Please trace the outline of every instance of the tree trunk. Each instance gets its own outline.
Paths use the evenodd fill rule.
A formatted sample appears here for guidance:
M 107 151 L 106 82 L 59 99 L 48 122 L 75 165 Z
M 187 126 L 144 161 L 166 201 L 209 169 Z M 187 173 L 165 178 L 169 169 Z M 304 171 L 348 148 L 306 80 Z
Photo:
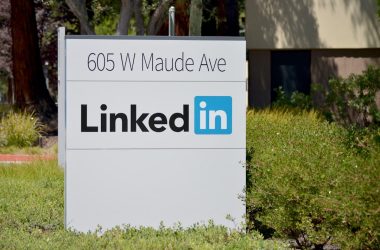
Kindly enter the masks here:
M 239 15 L 238 4 L 237 0 L 225 0 L 226 19 L 227 25 L 226 35 L 229 36 L 239 36 Z
M 173 0 L 162 0 L 152 16 L 150 20 L 150 22 L 148 26 L 148 32 L 147 30 L 148 35 L 156 35 L 160 29 L 164 21 L 164 18 L 167 17 L 167 13 L 169 6 L 169 5 L 173 3 Z
M 226 36 L 227 30 L 226 14 L 225 5 L 225 0 L 221 0 L 216 3 L 218 4 L 216 13 L 217 23 L 217 35 L 222 36 Z
M 46 123 L 51 130 L 56 130 L 57 126 L 57 108 L 47 89 L 43 72 L 38 40 L 36 20 L 33 0 L 11 0 L 11 26 L 12 42 L 13 76 L 16 105 L 23 109 L 33 110 L 41 118 L 42 122 Z
M 132 0 L 121 0 L 121 6 L 119 23 L 118 24 L 116 34 L 119 35 L 128 35 L 129 23 L 133 13 L 133 4 Z
M 216 5 L 216 0 L 203 0 L 203 9 L 202 30 L 202 36 L 216 36 L 217 34 L 216 14 L 216 9 L 217 3 Z
M 134 0 L 134 9 L 136 24 L 136 34 L 139 35 L 144 35 L 145 31 L 144 30 L 144 23 L 142 13 L 142 1 L 140 0 Z
M 7 96 L 7 100 L 9 104 L 13 105 L 15 104 L 14 95 L 14 89 L 13 80 L 11 76 L 9 76 L 7 77 L 8 83 L 8 89 Z
M 189 31 L 189 35 L 192 36 L 201 36 L 202 16 L 202 0 L 192 0 L 191 3 L 190 12 Z
M 95 34 L 94 29 L 89 20 L 86 7 L 86 0 L 66 0 L 65 2 L 69 7 L 71 11 L 78 19 L 80 23 L 80 33 L 84 35 L 90 35 Z

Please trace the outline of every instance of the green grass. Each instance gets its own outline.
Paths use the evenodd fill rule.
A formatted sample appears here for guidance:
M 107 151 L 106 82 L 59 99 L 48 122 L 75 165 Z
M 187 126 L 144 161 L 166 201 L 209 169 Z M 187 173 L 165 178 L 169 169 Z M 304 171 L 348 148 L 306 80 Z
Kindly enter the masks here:
M 210 224 L 206 226 L 202 225 L 187 229 L 178 228 L 167 228 L 163 227 L 159 230 L 148 228 L 116 228 L 106 232 L 100 236 L 95 233 L 77 233 L 65 230 L 63 225 L 64 211 L 64 203 L 63 199 L 64 189 L 64 179 L 63 172 L 54 161 L 42 161 L 29 164 L 12 165 L 0 165 L 0 249 L 286 249 L 286 244 L 277 240 L 263 240 L 257 233 L 247 234 L 236 231 L 231 232 L 224 228 Z
M 0 154 L 19 154 L 38 155 L 56 155 L 58 152 L 58 146 L 59 145 L 55 144 L 50 147 L 46 148 L 42 148 L 37 146 L 29 147 L 6 146 L 0 146 Z

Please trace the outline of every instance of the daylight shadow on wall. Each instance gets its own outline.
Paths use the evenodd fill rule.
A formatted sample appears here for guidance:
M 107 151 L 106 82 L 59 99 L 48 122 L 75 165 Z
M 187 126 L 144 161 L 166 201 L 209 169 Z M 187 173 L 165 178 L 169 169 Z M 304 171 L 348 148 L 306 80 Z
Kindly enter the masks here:
M 322 43 L 319 38 L 318 29 L 318 24 L 314 14 L 314 9 L 313 2 L 308 0 L 285 1 L 256 0 L 247 5 L 253 7 L 245 11 L 250 12 L 256 23 L 251 27 L 248 28 L 253 34 L 258 42 L 258 47 L 263 48 L 273 48 L 280 44 L 283 47 L 290 48 L 321 47 Z

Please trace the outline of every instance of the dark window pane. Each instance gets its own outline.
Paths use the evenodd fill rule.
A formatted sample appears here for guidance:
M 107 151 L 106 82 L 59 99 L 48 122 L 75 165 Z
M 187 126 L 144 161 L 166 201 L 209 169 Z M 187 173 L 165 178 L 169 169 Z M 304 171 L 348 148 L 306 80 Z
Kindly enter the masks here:
M 288 95 L 295 91 L 301 92 L 306 94 L 310 94 L 310 84 L 311 80 L 310 69 L 310 56 L 311 54 L 309 50 L 300 50 L 296 51 L 272 51 L 271 56 L 271 80 L 272 98 L 272 102 L 276 97 L 274 90 L 281 86 Z

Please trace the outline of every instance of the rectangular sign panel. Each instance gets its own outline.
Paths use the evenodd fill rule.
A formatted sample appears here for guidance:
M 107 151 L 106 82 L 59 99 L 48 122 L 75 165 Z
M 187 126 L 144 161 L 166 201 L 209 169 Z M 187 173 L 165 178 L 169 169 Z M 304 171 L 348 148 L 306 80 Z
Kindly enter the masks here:
M 119 225 L 146 226 L 158 227 L 162 221 L 167 227 L 178 223 L 187 226 L 212 220 L 217 224 L 234 227 L 244 220 L 245 208 L 243 201 L 239 198 L 243 193 L 245 179 L 245 41 L 234 39 L 221 39 L 157 38 L 74 36 L 65 36 L 66 56 L 66 113 L 65 220 L 66 227 L 86 232 L 95 230 L 99 225 L 106 229 Z M 235 221 L 226 220 L 227 215 L 233 217 Z

